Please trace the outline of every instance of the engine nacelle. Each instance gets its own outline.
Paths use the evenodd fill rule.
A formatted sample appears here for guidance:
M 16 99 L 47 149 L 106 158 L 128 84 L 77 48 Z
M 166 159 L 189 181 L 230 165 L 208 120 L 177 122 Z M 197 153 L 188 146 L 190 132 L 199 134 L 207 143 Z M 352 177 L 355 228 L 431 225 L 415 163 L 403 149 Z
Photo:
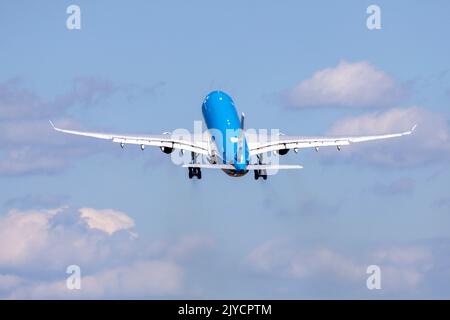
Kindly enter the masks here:
M 164 153 L 169 154 L 173 152 L 174 150 L 173 148 L 167 147 L 160 147 L 161 151 Z
M 289 149 L 280 149 L 282 150 L 278 150 L 279 155 L 286 155 L 289 151 Z

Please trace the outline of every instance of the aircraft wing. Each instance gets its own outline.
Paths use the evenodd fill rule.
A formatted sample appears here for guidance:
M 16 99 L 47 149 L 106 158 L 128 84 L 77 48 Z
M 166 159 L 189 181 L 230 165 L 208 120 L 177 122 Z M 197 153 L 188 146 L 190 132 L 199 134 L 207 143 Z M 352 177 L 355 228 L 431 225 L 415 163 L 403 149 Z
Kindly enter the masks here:
M 261 154 L 262 153 L 287 149 L 316 148 L 330 146 L 335 146 L 339 148 L 344 145 L 349 145 L 355 143 L 377 140 L 394 138 L 409 135 L 415 130 L 416 126 L 415 124 L 409 131 L 378 135 L 357 136 L 349 137 L 301 137 L 280 135 L 275 141 L 258 142 L 255 137 L 248 139 L 249 151 L 251 155 Z
M 88 132 L 82 131 L 68 130 L 55 127 L 51 120 L 50 122 L 54 130 L 65 133 L 70 134 L 108 140 L 116 143 L 120 143 L 122 146 L 126 144 L 134 144 L 142 146 L 153 146 L 170 148 L 191 151 L 200 154 L 209 155 L 207 143 L 199 139 L 199 141 L 191 140 L 184 140 L 178 137 L 172 138 L 170 134 L 152 135 L 147 135 L 143 136 L 137 135 L 126 135 L 110 133 Z

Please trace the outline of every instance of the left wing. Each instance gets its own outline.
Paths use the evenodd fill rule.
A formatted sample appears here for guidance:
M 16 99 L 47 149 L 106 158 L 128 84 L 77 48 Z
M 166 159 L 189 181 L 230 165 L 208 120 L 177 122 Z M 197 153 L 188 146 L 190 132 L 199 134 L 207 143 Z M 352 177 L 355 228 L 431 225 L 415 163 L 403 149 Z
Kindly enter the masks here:
M 274 151 L 289 149 L 312 148 L 316 148 L 328 146 L 335 146 L 339 148 L 344 145 L 355 143 L 399 137 L 412 134 L 417 125 L 415 125 L 408 131 L 388 134 L 364 136 L 344 137 L 304 137 L 288 136 L 282 135 L 278 137 L 274 141 L 258 142 L 256 136 L 250 137 L 252 136 L 247 137 L 250 155 L 254 155 Z
M 54 130 L 65 133 L 102 139 L 109 140 L 116 143 L 120 143 L 122 147 L 126 144 L 133 144 L 140 145 L 142 149 L 145 146 L 155 146 L 163 148 L 168 148 L 185 150 L 194 152 L 200 154 L 209 155 L 207 142 L 200 139 L 197 141 L 195 138 L 190 140 L 184 140 L 178 137 L 172 138 L 170 134 L 154 135 L 147 135 L 143 136 L 137 135 L 126 135 L 110 133 L 87 132 L 83 131 L 68 130 L 55 127 L 51 120 L 50 122 Z

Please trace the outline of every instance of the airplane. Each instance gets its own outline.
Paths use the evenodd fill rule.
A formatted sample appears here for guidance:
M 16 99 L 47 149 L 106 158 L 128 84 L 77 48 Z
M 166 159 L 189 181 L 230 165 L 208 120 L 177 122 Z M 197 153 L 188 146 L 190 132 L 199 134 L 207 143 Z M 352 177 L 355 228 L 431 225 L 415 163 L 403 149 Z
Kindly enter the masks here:
M 253 170 L 255 180 L 261 179 L 267 180 L 267 170 L 299 169 L 304 168 L 300 165 L 285 165 L 265 163 L 263 155 L 273 153 L 280 155 L 286 155 L 292 148 L 296 154 L 301 148 L 313 148 L 317 151 L 322 147 L 334 146 L 340 151 L 342 146 L 355 143 L 399 137 L 409 135 L 415 130 L 416 124 L 410 130 L 402 132 L 378 135 L 339 137 L 310 137 L 279 135 L 270 141 L 258 139 L 258 135 L 246 133 L 244 129 L 244 113 L 239 117 L 233 100 L 227 93 L 217 90 L 209 93 L 205 98 L 202 104 L 202 113 L 207 129 L 206 134 L 199 139 L 184 139 L 167 132 L 161 135 L 126 135 L 109 133 L 89 132 L 62 129 L 55 126 L 50 119 L 50 123 L 54 130 L 65 133 L 108 140 L 119 144 L 123 149 L 126 144 L 140 145 L 142 150 L 147 146 L 159 146 L 162 152 L 169 154 L 178 149 L 182 154 L 186 151 L 191 153 L 191 161 L 182 165 L 188 169 L 189 180 L 195 177 L 202 179 L 201 169 L 221 169 L 228 175 L 234 177 L 241 177 Z M 209 163 L 198 163 L 198 155 L 206 156 Z

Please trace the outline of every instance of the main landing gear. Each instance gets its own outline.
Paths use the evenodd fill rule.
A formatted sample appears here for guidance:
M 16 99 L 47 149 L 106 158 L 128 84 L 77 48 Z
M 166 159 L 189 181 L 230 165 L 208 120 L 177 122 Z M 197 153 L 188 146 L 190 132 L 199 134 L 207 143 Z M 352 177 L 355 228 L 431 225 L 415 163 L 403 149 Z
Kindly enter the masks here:
M 191 179 L 195 176 L 199 179 L 201 179 L 202 175 L 201 174 L 201 170 L 200 168 L 190 167 L 187 169 L 189 170 L 188 175 L 189 175 L 189 179 Z
M 259 177 L 263 178 L 263 180 L 267 180 L 267 175 L 266 170 L 254 170 L 254 179 L 257 180 L 258 180 Z
M 194 176 L 198 178 L 199 179 L 201 179 L 202 175 L 201 173 L 201 169 L 196 167 L 189 167 L 188 169 L 188 173 L 189 179 L 192 179 Z M 198 154 L 191 152 L 192 164 L 196 164 L 197 162 L 197 160 Z
M 256 169 L 258 170 L 254 170 L 254 179 L 257 180 L 259 179 L 259 177 L 263 178 L 263 180 L 267 180 L 267 171 L 264 169 Z M 257 154 L 258 164 L 261 165 L 263 164 L 263 154 L 259 154 L 258 156 Z

